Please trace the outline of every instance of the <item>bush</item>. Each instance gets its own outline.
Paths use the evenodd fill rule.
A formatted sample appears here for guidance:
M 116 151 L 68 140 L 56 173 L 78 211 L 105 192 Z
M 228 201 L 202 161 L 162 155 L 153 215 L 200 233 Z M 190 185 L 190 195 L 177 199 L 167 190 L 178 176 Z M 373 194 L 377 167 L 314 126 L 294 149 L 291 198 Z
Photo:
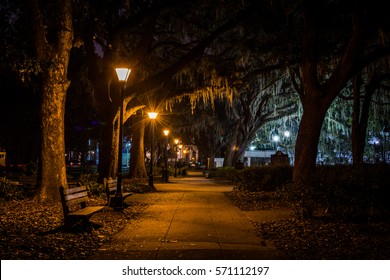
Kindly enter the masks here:
M 256 191 L 275 191 L 277 187 L 292 181 L 292 167 L 288 166 L 264 166 L 262 167 L 246 168 L 242 170 L 237 170 L 232 179 L 235 184 L 238 190 L 244 190 L 253 192 Z
M 98 183 L 97 182 L 98 178 L 98 174 L 96 173 L 88 173 L 86 174 L 81 174 L 78 181 L 82 186 L 87 186 L 88 189 L 90 194 L 93 196 L 99 197 L 103 197 L 104 198 L 106 196 L 104 188 L 102 184 Z
M 7 200 L 20 200 L 26 198 L 27 196 L 23 186 L 18 184 L 17 182 L 9 180 L 4 177 L 0 177 L 0 198 Z
M 277 190 L 282 198 L 294 203 L 296 207 L 297 213 L 303 216 L 311 216 L 319 214 L 346 221 L 362 221 L 390 216 L 390 206 L 388 202 L 390 199 L 390 166 L 360 165 L 362 166 L 323 166 L 317 167 L 316 172 L 308 182 L 299 184 L 293 183 L 287 184 Z
M 238 170 L 232 167 L 219 167 L 221 168 L 217 168 L 215 172 L 215 176 L 220 178 L 224 178 L 229 180 L 233 180 L 235 178 L 237 171 Z

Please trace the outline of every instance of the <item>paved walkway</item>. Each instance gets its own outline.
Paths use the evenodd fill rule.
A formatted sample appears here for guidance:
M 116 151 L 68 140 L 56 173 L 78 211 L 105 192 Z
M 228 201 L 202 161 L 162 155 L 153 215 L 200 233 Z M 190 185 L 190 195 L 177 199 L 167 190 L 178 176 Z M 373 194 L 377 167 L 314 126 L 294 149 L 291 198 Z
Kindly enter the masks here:
M 114 237 L 111 243 L 102 247 L 91 259 L 119 259 L 148 260 L 163 259 L 167 260 L 182 259 L 195 259 L 199 260 L 206 259 L 279 259 L 284 257 L 268 242 L 256 236 L 255 229 L 251 220 L 268 220 L 267 211 L 254 211 L 258 214 L 240 211 L 223 193 L 231 190 L 232 186 L 220 184 L 204 177 L 199 173 L 190 173 L 185 178 L 170 178 L 170 183 L 161 184 L 156 182 L 155 186 L 158 192 L 130 196 L 129 200 L 146 202 L 151 204 L 142 214 L 139 220 L 133 221 Z

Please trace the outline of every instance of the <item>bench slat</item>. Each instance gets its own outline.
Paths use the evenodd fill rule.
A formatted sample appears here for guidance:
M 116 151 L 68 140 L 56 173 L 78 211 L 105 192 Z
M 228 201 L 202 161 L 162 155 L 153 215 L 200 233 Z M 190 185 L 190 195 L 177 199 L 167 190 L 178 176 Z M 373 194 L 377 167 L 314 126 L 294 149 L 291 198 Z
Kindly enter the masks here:
M 83 203 L 83 202 L 87 202 L 88 200 L 88 196 L 83 196 L 85 197 L 77 198 L 72 200 L 66 201 L 66 205 L 69 206 L 70 206 Z
M 65 195 L 65 201 L 69 201 L 75 199 L 84 197 L 88 196 L 88 195 L 87 191 L 82 191 L 84 192 L 74 193 L 69 195 Z
M 104 178 L 104 186 L 107 196 L 107 205 L 113 206 L 112 200 L 115 196 L 117 188 L 117 178 L 113 179 L 111 177 L 109 178 Z M 131 192 L 122 192 L 122 198 L 123 200 L 129 196 L 133 195 L 133 193 Z
M 104 206 L 86 206 L 89 199 L 88 194 L 87 186 L 83 186 L 66 189 L 62 186 L 59 188 L 61 199 L 64 215 L 64 220 L 65 228 L 71 228 L 78 221 L 83 221 L 83 223 L 86 223 L 92 215 L 98 212 L 104 208 Z M 79 210 L 71 210 L 70 207 L 74 205 L 78 205 Z
M 92 215 L 100 211 L 105 207 L 103 206 L 89 206 L 89 207 L 78 210 L 70 213 L 68 216 L 79 216 L 77 217 L 83 216 L 87 216 L 87 217 Z
M 87 187 L 85 186 L 79 186 L 81 187 L 76 187 L 72 188 L 64 189 L 64 193 L 65 195 L 69 195 L 75 193 L 85 191 L 87 191 Z

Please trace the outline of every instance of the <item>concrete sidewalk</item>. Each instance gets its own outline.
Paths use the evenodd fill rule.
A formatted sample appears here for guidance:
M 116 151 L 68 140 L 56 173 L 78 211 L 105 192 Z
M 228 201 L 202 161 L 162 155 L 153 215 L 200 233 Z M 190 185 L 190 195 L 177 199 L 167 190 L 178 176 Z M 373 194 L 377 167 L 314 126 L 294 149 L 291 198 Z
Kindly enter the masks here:
M 200 173 L 190 173 L 184 178 L 170 178 L 170 183 L 160 184 L 156 182 L 155 186 L 158 192 L 153 193 L 134 195 L 128 199 L 134 201 L 146 202 L 151 204 L 142 214 L 139 220 L 132 222 L 116 235 L 110 244 L 105 245 L 90 259 L 103 259 L 107 260 L 120 259 L 146 260 L 161 259 L 169 260 L 180 259 L 187 260 L 191 259 L 202 260 L 208 259 L 212 260 L 233 259 L 241 260 L 246 259 L 283 259 L 282 255 L 269 243 L 256 236 L 255 229 L 247 213 L 239 210 L 223 193 L 232 190 L 232 186 L 216 183 L 211 179 L 207 179 Z

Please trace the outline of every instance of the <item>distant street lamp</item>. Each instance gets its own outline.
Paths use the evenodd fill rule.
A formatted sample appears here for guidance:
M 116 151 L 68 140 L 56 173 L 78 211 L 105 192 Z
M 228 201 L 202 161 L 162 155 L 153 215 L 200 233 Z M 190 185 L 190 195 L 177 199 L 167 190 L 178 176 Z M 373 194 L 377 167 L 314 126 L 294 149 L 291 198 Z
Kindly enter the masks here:
M 179 139 L 174 139 L 175 147 L 175 166 L 174 177 L 177 177 L 177 155 L 178 151 L 177 150 L 177 146 L 179 142 Z
M 156 118 L 158 114 L 157 112 L 148 112 L 149 117 L 151 121 L 151 157 L 150 166 L 149 183 L 149 187 L 154 188 L 153 175 L 153 165 L 154 143 L 154 121 Z
M 120 105 L 119 120 L 118 155 L 117 178 L 117 188 L 113 204 L 114 210 L 119 211 L 123 210 L 123 199 L 121 187 L 122 185 L 122 160 L 123 130 L 122 125 L 123 127 L 123 92 L 126 87 L 126 83 L 132 69 L 126 68 L 115 68 L 119 81 L 122 85 L 120 89 Z
M 275 150 L 277 150 L 278 146 L 278 142 L 280 141 L 280 136 L 278 135 L 273 135 L 272 139 L 274 143 Z
M 169 177 L 168 164 L 167 150 L 168 146 L 168 140 L 169 130 L 167 129 L 166 128 L 163 132 L 166 137 L 165 142 L 165 153 L 164 151 L 165 169 L 163 171 L 163 180 L 166 182 L 168 182 Z
M 178 154 L 179 156 L 180 154 L 180 159 L 182 159 L 182 151 L 183 145 L 181 144 L 179 145 L 178 146 L 178 147 L 180 151 Z M 178 168 L 178 172 L 180 176 L 180 163 L 179 161 Z
M 289 152 L 290 138 L 291 134 L 290 131 L 286 130 L 285 132 L 284 130 L 284 136 L 286 140 L 285 143 L 286 143 L 285 146 L 287 156 L 289 157 Z M 289 159 L 290 161 L 290 158 Z

